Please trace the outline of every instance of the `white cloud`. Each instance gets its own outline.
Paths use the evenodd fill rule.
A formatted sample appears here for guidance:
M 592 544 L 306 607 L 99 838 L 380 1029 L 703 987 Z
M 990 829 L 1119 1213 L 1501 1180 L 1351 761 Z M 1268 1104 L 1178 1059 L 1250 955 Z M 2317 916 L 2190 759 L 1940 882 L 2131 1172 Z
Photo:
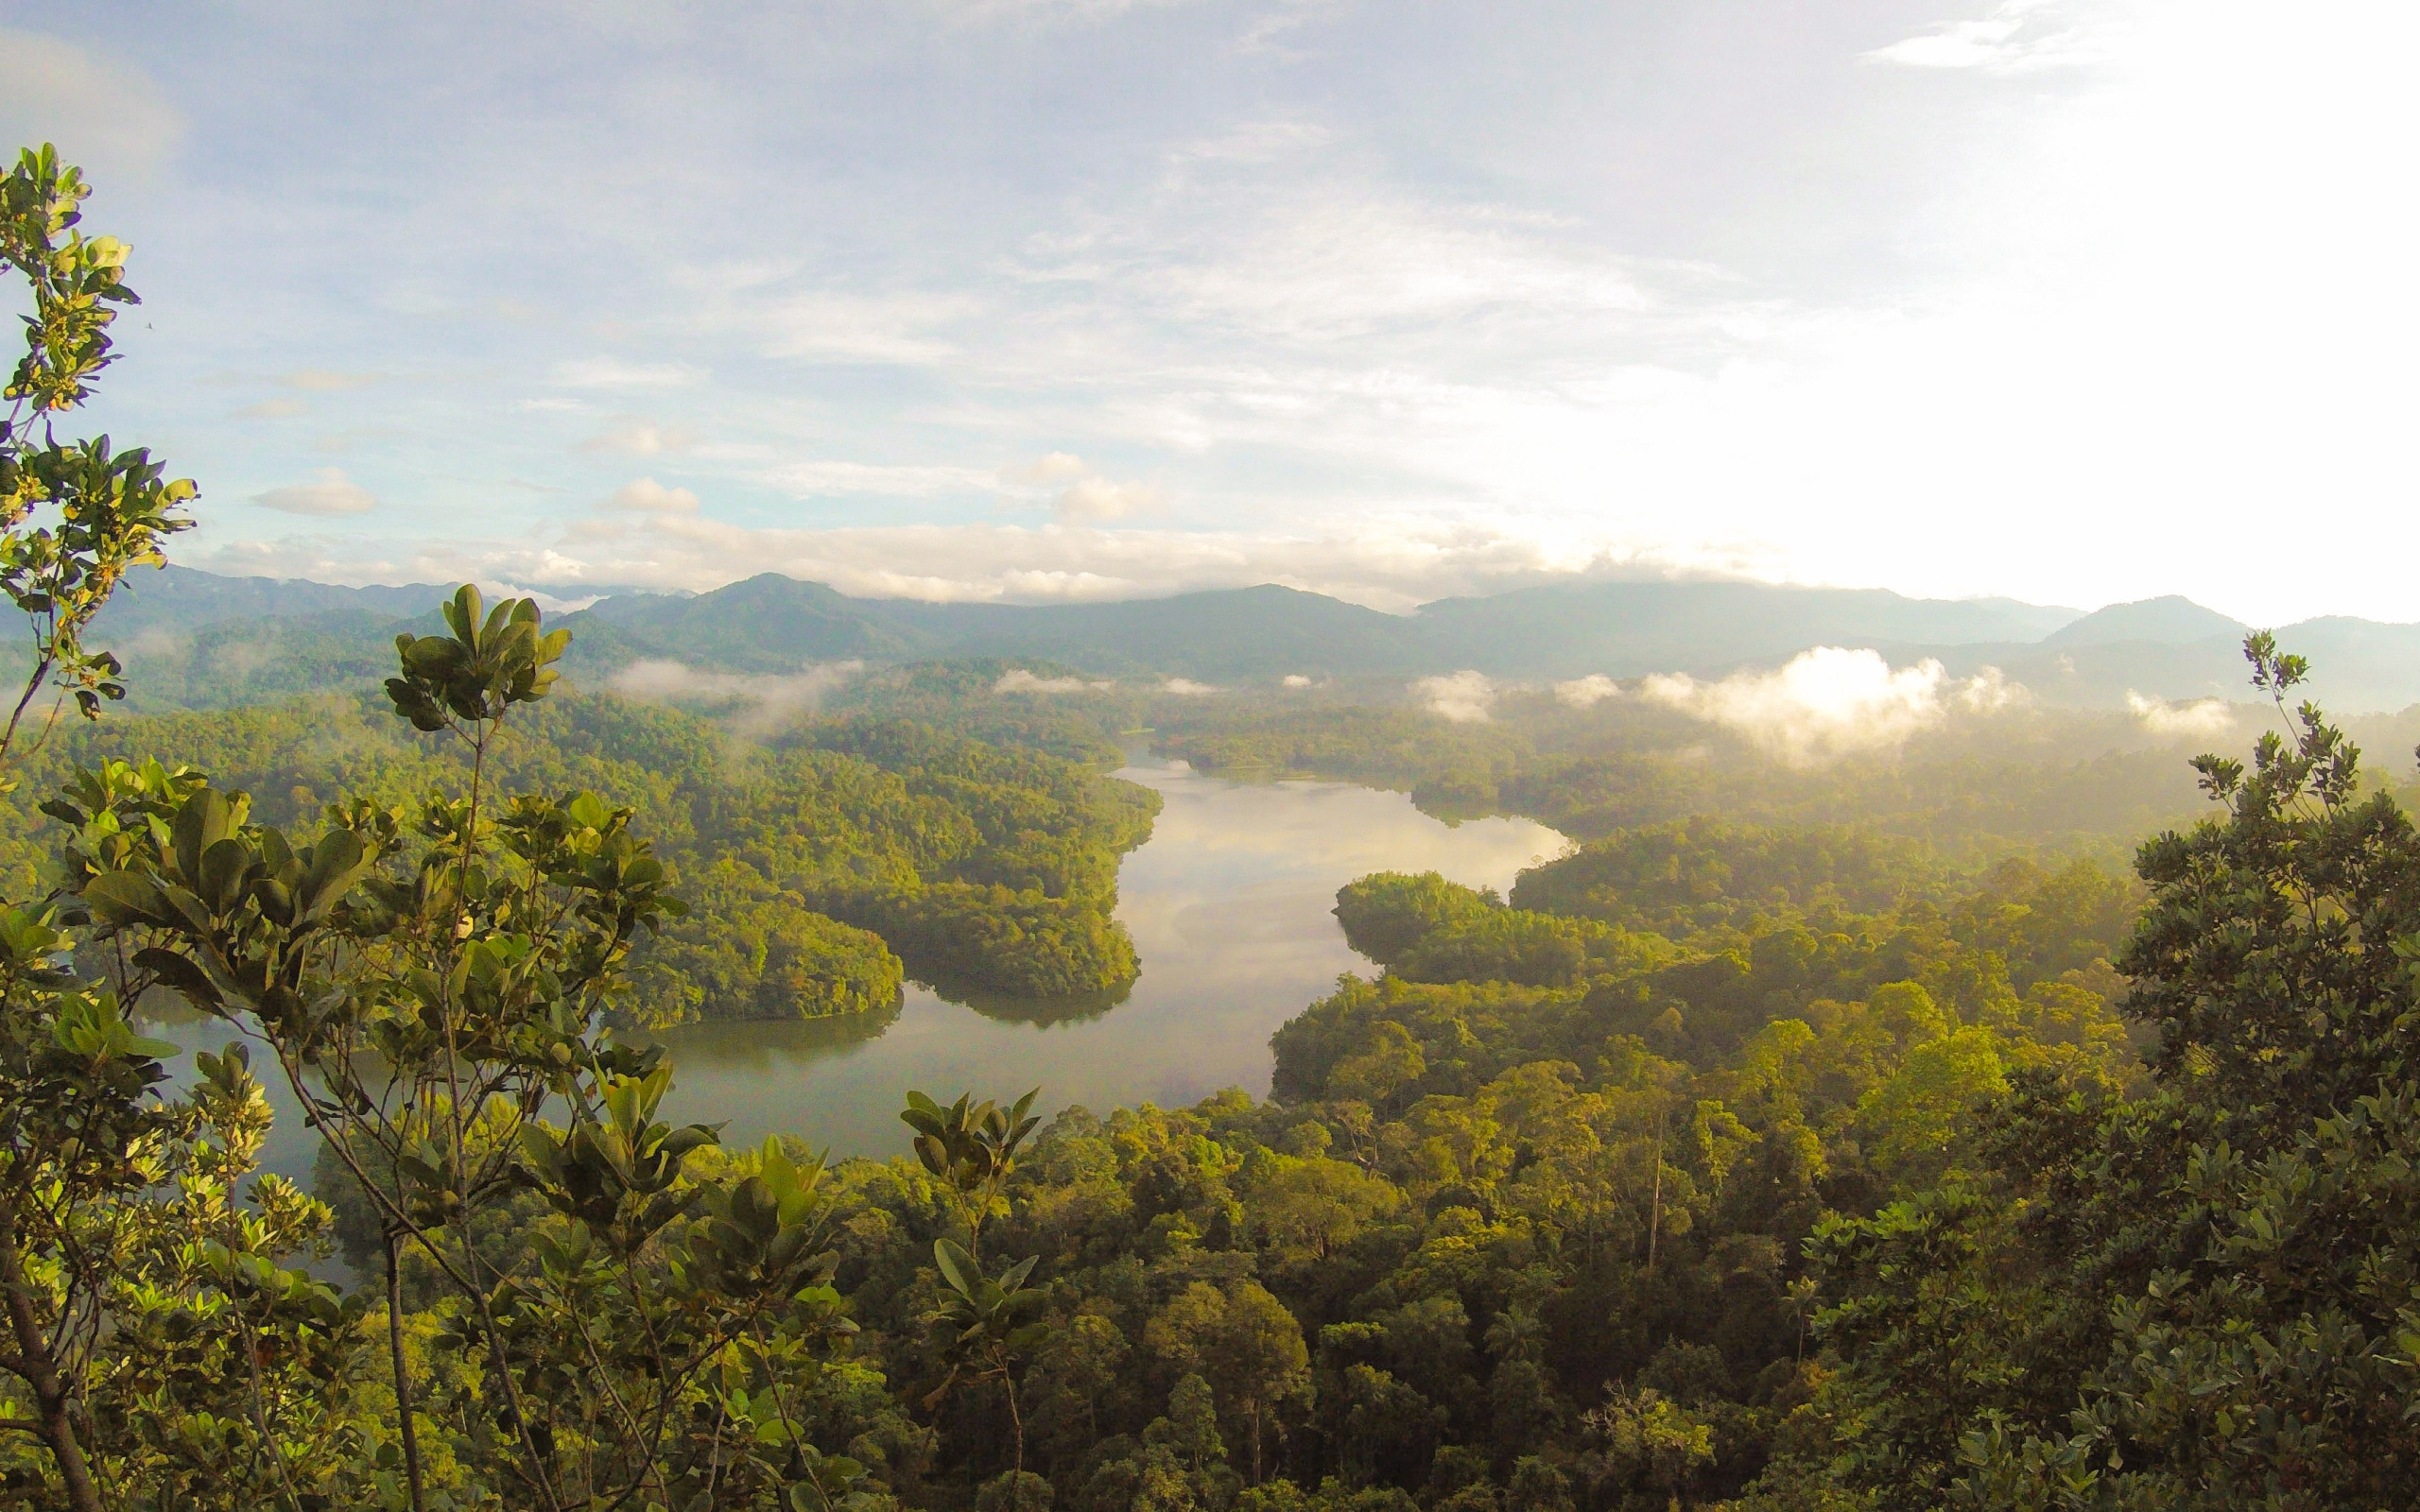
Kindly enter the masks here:
M 734 728 L 746 735 L 772 734 L 816 708 L 822 697 L 862 673 L 864 662 L 855 660 L 814 665 L 790 675 L 746 675 L 708 672 L 670 660 L 642 660 L 619 670 L 607 682 L 612 691 L 631 698 L 686 705 L 739 703 L 750 709 L 734 722 Z
M 560 362 L 552 369 L 552 381 L 561 387 L 627 388 L 686 387 L 698 383 L 706 375 L 702 369 L 684 364 L 633 364 L 611 355 Z
M 157 81 L 134 66 L 39 32 L 0 27 L 0 137 L 12 165 L 17 147 L 55 142 L 65 162 L 78 164 L 102 182 L 126 175 L 147 180 L 167 163 L 185 136 L 186 123 Z
M 321 469 L 317 482 L 274 489 L 255 496 L 252 502 L 264 507 L 290 514 L 320 516 L 341 516 L 366 514 L 377 508 L 378 501 L 370 491 L 350 480 L 340 469 Z
M 1284 687 L 1290 689 L 1299 689 L 1310 687 L 1313 679 L 1306 675 L 1297 674 L 1288 674 L 1281 680 Z
M 1161 691 L 1167 694 L 1184 696 L 1200 696 L 1217 694 L 1222 692 L 1220 688 L 1180 677 L 1168 679 L 1161 684 Z
M 1648 676 L 1639 685 L 1639 696 L 1737 731 L 1758 746 L 1792 764 L 1804 765 L 1845 754 L 1893 750 L 1917 733 L 1941 726 L 1956 713 L 1986 713 L 2004 708 L 2026 696 L 1993 667 L 1963 681 L 1949 679 L 1940 662 L 1929 659 L 1894 671 L 1876 650 L 1817 646 L 1772 672 L 1741 672 L 1710 683 L 1682 674 Z
M 803 499 L 838 494 L 866 494 L 892 497 L 929 496 L 981 489 L 991 481 L 980 470 L 946 465 L 889 465 L 826 460 L 778 465 L 762 471 L 761 480 Z
M 1070 675 L 1045 679 L 1026 668 L 1009 670 L 995 680 L 992 690 L 995 695 L 1022 693 L 1038 694 L 1054 694 L 1109 690 L 1115 684 L 1108 680 L 1090 680 Z
M 1089 471 L 1080 457 L 1065 452 L 1051 452 L 1030 463 L 1004 467 L 998 474 L 1002 482 L 1014 485 L 1054 485 L 1084 476 Z
M 596 506 L 599 510 L 663 516 L 697 516 L 700 507 L 697 494 L 684 488 L 668 488 L 647 476 L 625 485 Z
M 1580 679 L 1558 682 L 1553 685 L 1553 692 L 1558 701 L 1574 708 L 1588 708 L 1599 702 L 1620 696 L 1621 689 L 1615 679 L 1603 674 L 1592 674 Z
M 1159 502 L 1158 492 L 1147 485 L 1132 484 L 1119 485 L 1098 477 L 1083 478 L 1057 497 L 1055 507 L 1059 519 L 1075 524 L 1114 520 L 1155 507 Z
M 1158 509 L 1164 502 L 1158 490 L 1147 484 L 1115 482 L 1088 468 L 1080 456 L 1065 452 L 1052 452 L 1030 463 L 1002 468 L 998 479 L 1023 499 L 1039 502 L 1040 490 L 1063 482 L 1070 485 L 1051 498 L 1050 505 L 1060 521 L 1078 524 L 1106 522 Z
M 1997 74 L 2100 61 L 2108 55 L 2108 47 L 2091 28 L 2082 26 L 2050 30 L 2051 19 L 2071 7 L 2059 0 L 2005 0 L 1984 18 L 1942 24 L 1933 30 L 1865 54 L 1867 60 L 1924 68 L 1951 69 L 1975 68 Z
M 1421 679 L 1409 684 L 1408 689 L 1422 701 L 1426 710 L 1450 721 L 1464 723 L 1491 721 L 1491 708 L 1496 690 L 1491 679 L 1476 670 L 1464 670 L 1453 674 Z
M 2149 732 L 2163 737 L 2211 737 L 2231 730 L 2235 718 L 2227 703 L 2214 697 L 2179 704 L 2129 690 L 2126 696 L 2128 709 Z
M 640 417 L 630 416 L 618 419 L 602 431 L 580 443 L 578 450 L 586 453 L 632 455 L 651 455 L 666 452 L 685 451 L 694 445 L 694 438 L 687 433 L 677 428 L 665 426 Z
M 1133 10 L 1171 9 L 1193 3 L 1197 0 L 936 0 L 944 13 L 958 23 L 971 25 L 1012 21 L 1022 25 L 1069 25 L 1108 21 Z
M 433 476 L 418 452 L 439 437 L 463 477 L 510 476 L 600 426 L 515 411 L 553 369 L 606 413 L 657 404 L 646 383 L 714 380 L 709 455 L 750 521 L 874 527 L 973 520 L 1000 491 L 992 469 L 1054 448 L 1167 491 L 1170 523 L 1201 530 L 1167 567 L 1024 537 L 889 540 L 730 537 L 817 570 L 949 596 L 1077 596 L 1255 577 L 1336 582 L 1368 602 L 1510 581 L 1461 552 L 1431 570 L 1371 543 L 1345 564 L 1321 541 L 1356 514 L 1453 513 L 1536 558 L 1586 532 L 1692 562 L 1750 557 L 1795 579 L 2096 604 L 2174 589 L 2263 624 L 2330 611 L 2411 619 L 2412 347 L 2420 334 L 2409 198 L 2390 194 L 2420 102 L 2406 79 L 2420 8 L 2358 0 L 2307 13 L 2237 0 L 1937 0 L 1914 9 L 1758 1 L 1723 25 L 1674 24 L 1664 7 L 1349 7 L 1279 40 L 1323 52 L 1311 69 L 1237 51 L 1307 11 L 1258 0 L 1215 14 L 956 36 L 926 8 L 613 11 L 566 72 L 530 36 L 395 27 L 373 7 L 312 28 L 226 29 L 164 9 L 144 55 L 239 61 L 196 68 L 190 180 L 124 229 L 174 228 L 175 285 L 138 283 L 176 371 L 313 364 L 423 373 L 440 351 L 460 370 L 399 403 L 378 476 Z M 425 556 L 511 560 L 706 586 L 758 560 L 632 529 L 608 553 L 547 535 L 543 504 L 392 496 L 379 525 L 428 535 L 312 549 L 348 576 Z M 300 441 L 211 434 L 164 384 L 139 391 L 185 471 L 308 476 Z M 2281 496 L 2331 497 L 2379 549 L 2274 561 L 2231 549 Z M 354 112 L 327 91 L 262 94 L 258 111 L 202 110 L 212 78 L 303 77 L 324 56 L 361 61 Z M 1425 89 L 1480 25 L 1502 88 Z M 880 480 L 763 470 L 835 453 L 898 464 Z M 501 329 L 483 294 L 501 266 L 545 317 Z M 232 551 L 254 510 L 230 510 L 182 547 Z M 2185 540 L 2155 500 L 2195 497 L 2213 528 Z M 293 145 L 293 173 L 243 174 L 267 139 Z M 108 124 L 78 90 L 36 114 Z M 1034 522 L 1084 474 L 1031 485 Z M 476 77 L 483 88 L 440 98 L 407 80 Z M 92 224 L 114 231 L 115 193 L 105 178 Z M 829 369 L 824 362 L 913 362 L 912 370 Z M 693 276 L 701 257 L 761 266 Z M 2097 50 L 2107 64 L 2043 72 Z
M 280 373 L 272 380 L 281 387 L 310 392 L 337 392 L 373 386 L 386 381 L 386 374 L 373 371 L 352 371 L 307 368 Z
M 980 313 L 980 302 L 965 294 L 862 296 L 818 292 L 787 298 L 755 319 L 768 334 L 767 355 L 813 361 L 917 366 L 954 357 L 959 349 L 940 333 L 943 327 Z

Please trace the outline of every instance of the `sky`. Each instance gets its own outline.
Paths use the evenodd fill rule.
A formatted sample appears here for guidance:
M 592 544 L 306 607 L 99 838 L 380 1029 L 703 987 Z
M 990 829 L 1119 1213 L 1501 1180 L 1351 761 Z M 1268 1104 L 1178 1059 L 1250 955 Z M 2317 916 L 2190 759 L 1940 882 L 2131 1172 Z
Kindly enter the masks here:
M 2412 150 L 2420 8 L 2357 0 L 2283 7 L 2231 0 L 908 0 L 781 4 L 0 4 L 0 133 L 56 143 L 95 180 L 87 228 L 129 240 L 139 292 L 92 422 L 165 457 L 203 491 L 176 559 L 217 571 L 358 583 L 475 579 L 574 601 L 612 588 L 701 589 L 771 570 L 864 593 L 1038 603 L 1278 581 L 1391 610 L 1567 576 L 1727 576 L 2092 607 L 2176 592 L 2256 624 L 2333 613 L 2417 621 Z

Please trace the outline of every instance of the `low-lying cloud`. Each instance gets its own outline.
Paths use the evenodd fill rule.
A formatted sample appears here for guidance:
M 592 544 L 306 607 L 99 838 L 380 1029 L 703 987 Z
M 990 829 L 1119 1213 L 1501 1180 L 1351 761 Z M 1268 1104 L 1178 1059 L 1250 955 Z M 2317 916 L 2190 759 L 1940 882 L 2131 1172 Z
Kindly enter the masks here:
M 644 660 L 620 669 L 608 680 L 609 689 L 629 698 L 682 705 L 737 703 L 751 706 L 731 723 L 735 731 L 752 736 L 776 733 L 817 707 L 824 696 L 843 686 L 864 670 L 863 661 L 854 660 L 818 664 L 788 675 L 752 675 L 705 672 L 673 660 Z
M 1090 680 L 1071 675 L 1045 678 L 1022 668 L 1009 670 L 994 681 L 992 691 L 996 695 L 1024 693 L 1028 694 L 1066 694 L 1113 689 L 1115 682 L 1107 680 Z
M 1428 712 L 1457 723 L 1489 722 L 1496 690 L 1491 679 L 1479 672 L 1467 670 L 1416 679 L 1408 687 Z
M 2126 696 L 2127 708 L 2147 731 L 2159 736 L 2215 736 L 2231 729 L 2234 714 L 2226 702 L 2213 697 L 2184 703 L 2174 703 L 2129 690 Z
M 1161 685 L 1161 691 L 1167 694 L 1184 696 L 1202 696 L 1223 692 L 1221 688 L 1180 677 L 1167 679 Z
M 1602 701 L 1620 696 L 1620 686 L 1614 679 L 1602 674 L 1592 674 L 1582 678 L 1555 683 L 1552 690 L 1557 700 L 1569 707 L 1584 709 Z
M 2025 692 L 1991 667 L 1967 679 L 1952 679 L 1939 662 L 1929 659 L 1896 670 L 1876 650 L 1816 647 L 1771 672 L 1741 672 L 1709 683 L 1681 674 L 1650 676 L 1639 684 L 1639 696 L 1741 733 L 1755 745 L 1797 765 L 1846 755 L 1892 751 L 1918 733 L 1943 725 L 1955 713 L 1985 713 L 2023 699 Z

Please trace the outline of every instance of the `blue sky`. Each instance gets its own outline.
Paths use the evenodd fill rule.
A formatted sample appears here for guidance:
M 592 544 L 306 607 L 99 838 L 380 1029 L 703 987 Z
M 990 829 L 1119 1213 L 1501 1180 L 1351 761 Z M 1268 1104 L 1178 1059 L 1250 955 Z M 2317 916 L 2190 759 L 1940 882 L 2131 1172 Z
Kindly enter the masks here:
M 0 4 L 0 124 L 14 140 L 54 139 L 100 182 L 91 223 L 132 241 L 143 295 L 96 418 L 200 481 L 203 521 L 181 558 L 212 569 L 367 582 L 475 577 L 573 599 L 612 585 L 702 588 L 772 568 L 864 593 L 1040 601 L 1280 580 L 1391 609 L 1567 574 L 1715 573 L 2091 605 L 2179 591 L 2254 621 L 2338 612 L 2416 619 L 2410 150 L 2419 108 L 2398 72 L 2420 30 L 2408 7 L 2120 0 L 1446 4 L 1431 0 L 928 0 L 830 5 L 115 5 Z

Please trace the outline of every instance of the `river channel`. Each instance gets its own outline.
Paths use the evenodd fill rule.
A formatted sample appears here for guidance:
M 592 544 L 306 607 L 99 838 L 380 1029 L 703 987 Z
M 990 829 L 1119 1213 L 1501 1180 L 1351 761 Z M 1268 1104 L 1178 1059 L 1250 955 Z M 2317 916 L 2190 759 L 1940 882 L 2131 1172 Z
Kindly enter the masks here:
M 896 1014 L 800 1022 L 740 1022 L 691 1026 L 665 1035 L 676 1072 L 666 1112 L 681 1120 L 725 1121 L 727 1143 L 756 1143 L 770 1131 L 798 1135 L 839 1157 L 904 1154 L 908 1136 L 896 1114 L 911 1086 L 946 1101 L 964 1090 L 1005 1101 L 1039 1086 L 1038 1108 L 1187 1104 L 1229 1086 L 1261 1096 L 1270 1089 L 1271 1032 L 1349 972 L 1371 970 L 1346 944 L 1331 911 L 1338 887 L 1373 870 L 1436 870 L 1464 885 L 1508 888 L 1519 870 L 1561 852 L 1564 837 L 1530 820 L 1491 816 L 1450 826 L 1417 811 L 1405 795 L 1327 782 L 1241 782 L 1198 774 L 1182 764 L 1139 756 L 1117 775 L 1156 789 L 1166 802 L 1151 837 L 1122 863 L 1118 915 L 1136 940 L 1142 974 L 1115 1003 L 957 1005 L 910 985 Z M 278 1123 L 263 1164 L 307 1183 L 315 1146 L 264 1054 L 254 1055 L 277 1103 Z M 216 1048 L 231 1032 L 214 1022 L 161 1023 L 147 1030 L 187 1047 Z

